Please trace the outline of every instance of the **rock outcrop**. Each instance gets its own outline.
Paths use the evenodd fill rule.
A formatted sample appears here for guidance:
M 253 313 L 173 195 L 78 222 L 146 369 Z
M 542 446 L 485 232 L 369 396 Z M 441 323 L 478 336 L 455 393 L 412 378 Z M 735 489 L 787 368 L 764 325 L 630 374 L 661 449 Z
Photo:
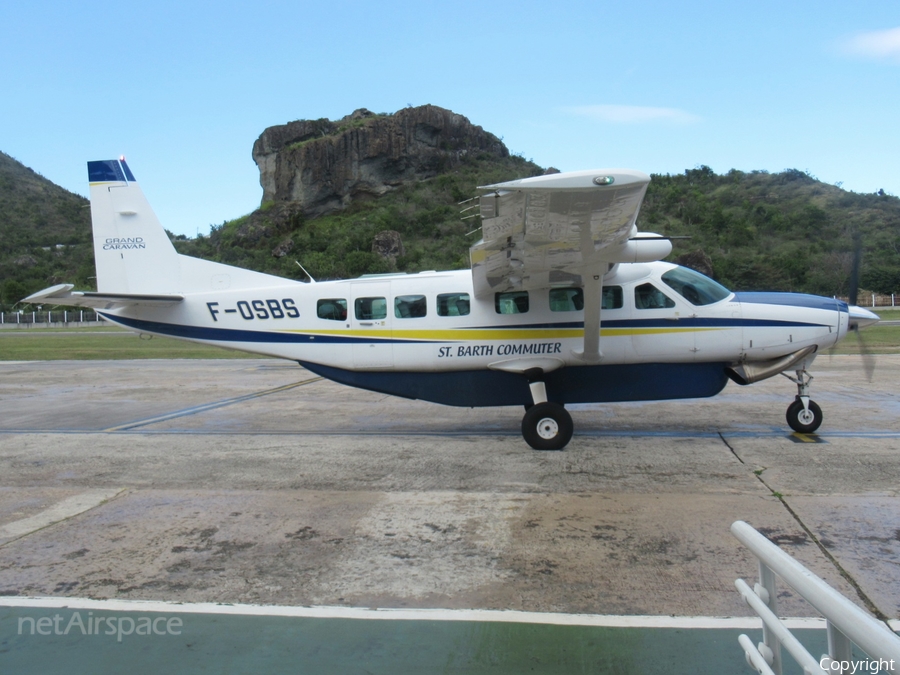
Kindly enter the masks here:
M 466 117 L 436 106 L 427 105 L 403 109 L 393 114 L 379 115 L 362 108 L 340 120 L 302 120 L 266 129 L 253 145 L 253 157 L 260 171 L 260 182 L 263 189 L 263 202 L 292 202 L 298 204 L 305 216 L 314 217 L 342 209 L 355 200 L 376 197 L 400 185 L 434 176 L 450 168 L 471 153 L 508 157 L 509 151 L 497 137 L 470 123 Z

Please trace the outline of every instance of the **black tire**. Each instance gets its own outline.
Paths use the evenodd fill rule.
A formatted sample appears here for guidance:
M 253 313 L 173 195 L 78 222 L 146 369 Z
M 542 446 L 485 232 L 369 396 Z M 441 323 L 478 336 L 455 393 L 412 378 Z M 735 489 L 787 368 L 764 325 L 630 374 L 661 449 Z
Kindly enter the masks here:
M 571 417 L 562 405 L 548 402 L 534 405 L 525 413 L 522 422 L 522 435 L 529 446 L 536 450 L 561 450 L 567 445 L 573 434 L 573 422 Z
M 819 406 L 814 402 L 810 400 L 808 407 L 808 412 L 805 411 L 801 400 L 797 397 L 787 410 L 786 417 L 787 422 L 792 429 L 799 433 L 813 433 L 818 429 L 823 420 L 823 415 Z

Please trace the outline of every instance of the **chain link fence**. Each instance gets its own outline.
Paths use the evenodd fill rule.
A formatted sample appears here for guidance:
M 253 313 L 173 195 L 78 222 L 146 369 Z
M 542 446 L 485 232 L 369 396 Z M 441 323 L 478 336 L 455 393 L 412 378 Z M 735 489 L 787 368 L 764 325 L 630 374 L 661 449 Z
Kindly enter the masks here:
M 25 325 L 37 325 L 53 326 L 73 324 L 99 324 L 103 320 L 92 310 L 71 309 L 67 310 L 39 311 L 4 312 L 0 312 L 0 326 Z

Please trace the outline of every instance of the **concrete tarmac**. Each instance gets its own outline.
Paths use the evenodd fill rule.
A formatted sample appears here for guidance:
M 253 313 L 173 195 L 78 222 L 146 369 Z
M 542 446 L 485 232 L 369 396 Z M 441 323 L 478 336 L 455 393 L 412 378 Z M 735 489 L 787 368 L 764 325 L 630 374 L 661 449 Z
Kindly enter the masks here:
M 886 618 L 900 619 L 900 397 L 900 356 L 879 356 L 873 380 L 868 383 L 858 356 L 822 356 L 815 362 L 812 394 L 826 415 L 818 436 L 791 435 L 783 416 L 797 389 L 781 376 L 743 389 L 730 383 L 720 396 L 706 400 L 571 406 L 576 435 L 564 452 L 534 452 L 520 439 L 520 408 L 461 409 L 379 395 L 332 384 L 288 362 L 261 360 L 222 361 L 0 362 L 0 595 L 365 607 L 506 609 L 539 612 L 698 616 L 750 616 L 733 585 L 734 578 L 756 579 L 756 561 L 728 532 L 733 520 L 748 521 L 854 602 Z M 784 587 L 778 600 L 785 616 L 813 616 L 812 609 Z

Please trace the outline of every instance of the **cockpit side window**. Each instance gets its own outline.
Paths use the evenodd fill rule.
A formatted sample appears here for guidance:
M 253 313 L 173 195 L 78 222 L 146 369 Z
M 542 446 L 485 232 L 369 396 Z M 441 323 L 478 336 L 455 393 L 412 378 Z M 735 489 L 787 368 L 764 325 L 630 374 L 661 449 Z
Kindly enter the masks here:
M 646 283 L 635 288 L 635 307 L 640 310 L 645 309 L 654 309 L 671 308 L 675 307 L 675 302 L 652 284 Z
M 711 279 L 695 271 L 685 267 L 675 267 L 662 275 L 662 281 L 693 305 L 700 306 L 716 303 L 730 296 L 732 292 Z

